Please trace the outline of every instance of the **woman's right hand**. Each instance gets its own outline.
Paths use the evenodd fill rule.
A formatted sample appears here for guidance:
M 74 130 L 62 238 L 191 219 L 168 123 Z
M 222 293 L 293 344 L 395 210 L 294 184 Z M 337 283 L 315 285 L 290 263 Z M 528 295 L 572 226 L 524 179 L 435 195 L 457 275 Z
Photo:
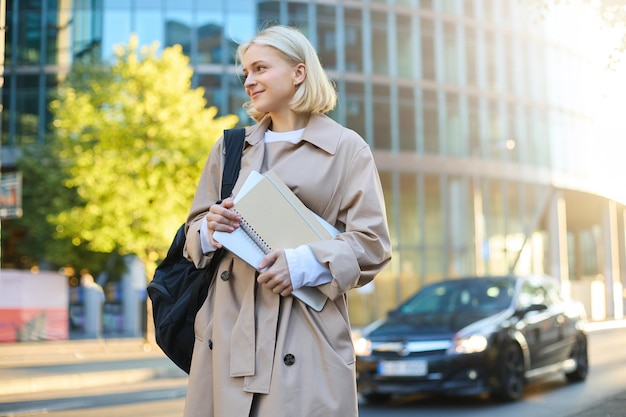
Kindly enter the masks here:
M 222 248 L 221 244 L 213 239 L 213 232 L 216 231 L 231 232 L 240 226 L 241 216 L 230 209 L 234 206 L 233 198 L 228 198 L 218 203 L 211 205 L 209 211 L 205 216 L 209 235 L 212 245 L 216 248 Z

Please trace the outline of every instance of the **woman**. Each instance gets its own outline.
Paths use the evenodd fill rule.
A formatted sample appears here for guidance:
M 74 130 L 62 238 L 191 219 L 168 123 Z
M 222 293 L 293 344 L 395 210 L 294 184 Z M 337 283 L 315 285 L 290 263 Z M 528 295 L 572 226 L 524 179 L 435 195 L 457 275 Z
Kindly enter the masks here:
M 195 324 L 196 337 L 184 416 L 239 417 L 257 416 L 286 417 L 348 417 L 358 415 L 354 356 L 347 307 L 347 291 L 371 281 L 390 259 L 390 242 L 380 181 L 369 147 L 358 134 L 343 127 L 324 115 L 335 106 L 336 94 L 321 65 L 313 47 L 302 33 L 290 27 L 274 26 L 261 31 L 254 39 L 239 46 L 237 54 L 243 69 L 244 87 L 250 100 L 245 106 L 257 123 L 246 130 L 240 175 L 232 195 L 237 193 L 250 172 L 273 170 L 309 208 L 340 230 L 340 234 L 332 240 L 269 252 L 259 266 L 260 273 L 229 252 L 222 260 L 206 301 L 198 313 Z M 212 150 L 201 178 L 187 222 L 187 256 L 198 265 L 206 265 L 215 249 L 221 247 L 213 238 L 213 231 L 232 231 L 239 226 L 239 219 L 232 209 L 232 197 L 218 203 L 222 169 L 224 144 L 221 138 Z M 291 295 L 291 291 L 304 286 L 316 286 L 329 298 L 320 312 L 313 310 Z

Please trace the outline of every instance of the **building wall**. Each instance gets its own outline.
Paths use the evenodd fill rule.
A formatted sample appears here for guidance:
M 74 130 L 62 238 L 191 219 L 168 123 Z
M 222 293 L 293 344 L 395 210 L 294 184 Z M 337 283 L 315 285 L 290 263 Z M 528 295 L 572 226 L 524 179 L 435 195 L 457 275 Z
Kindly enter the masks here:
M 299 26 L 314 43 L 326 69 L 336 82 L 340 100 L 331 116 L 361 134 L 373 149 L 383 183 L 393 241 L 393 260 L 373 284 L 350 294 L 353 323 L 362 325 L 386 312 L 426 282 L 468 274 L 553 273 L 585 294 L 588 276 L 611 285 L 622 280 L 624 200 L 614 201 L 589 184 L 581 191 L 575 179 L 592 175 L 585 161 L 594 126 L 594 110 L 587 102 L 594 84 L 585 81 L 594 69 L 581 47 L 585 33 L 571 16 L 542 21 L 537 11 L 516 0 L 408 0 L 334 1 L 58 0 L 9 0 L 7 44 L 2 137 L 4 170 L 11 166 L 10 151 L 19 145 L 43 141 L 50 118 L 46 103 L 74 57 L 93 52 L 109 59 L 115 44 L 127 43 L 131 33 L 136 33 L 141 43 L 181 44 L 193 64 L 195 85 L 205 87 L 208 103 L 218 106 L 222 114 L 237 113 L 243 125 L 251 122 L 240 107 L 246 98 L 233 61 L 237 42 L 248 39 L 266 22 Z M 607 229 L 605 217 L 607 207 L 614 207 L 616 221 Z M 562 190 L 578 191 L 559 194 L 566 209 L 560 210 L 553 197 Z M 580 209 L 579 201 L 599 208 L 588 212 Z M 565 234 L 559 234 L 558 224 L 565 224 Z M 609 252 L 618 263 L 605 260 Z

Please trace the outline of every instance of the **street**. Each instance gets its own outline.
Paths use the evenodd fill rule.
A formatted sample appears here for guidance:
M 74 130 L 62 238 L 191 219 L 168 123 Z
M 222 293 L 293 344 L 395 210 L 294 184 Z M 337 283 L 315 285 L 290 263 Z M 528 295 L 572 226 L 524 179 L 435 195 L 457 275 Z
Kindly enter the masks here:
M 499 404 L 483 397 L 454 398 L 412 397 L 395 398 L 391 403 L 379 406 L 360 404 L 360 417 L 399 417 L 419 415 L 458 416 L 476 416 L 485 417 L 506 415 L 510 417 L 523 416 L 544 417 L 571 417 L 597 406 L 616 394 L 626 391 L 626 349 L 618 347 L 626 345 L 626 328 L 590 332 L 590 357 L 591 371 L 586 382 L 568 385 L 561 376 L 528 385 L 522 401 L 510 404 Z M 54 417 L 93 417 L 106 416 L 127 417 L 168 417 L 181 416 L 184 404 L 185 378 L 164 378 L 148 381 L 103 387 L 95 387 L 73 391 L 69 390 L 48 398 L 40 394 L 24 394 L 10 399 L 2 399 L 0 403 L 0 416 L 36 415 L 45 414 Z M 598 416 L 606 415 L 599 412 Z

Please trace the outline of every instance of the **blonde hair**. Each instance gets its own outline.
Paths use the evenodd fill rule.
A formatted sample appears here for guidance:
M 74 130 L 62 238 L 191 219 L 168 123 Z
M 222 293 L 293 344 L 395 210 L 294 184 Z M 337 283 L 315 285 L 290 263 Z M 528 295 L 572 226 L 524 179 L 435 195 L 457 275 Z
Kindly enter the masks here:
M 239 45 L 237 52 L 237 61 L 242 63 L 244 54 L 253 45 L 270 46 L 277 50 L 282 57 L 290 64 L 295 65 L 302 63 L 306 68 L 306 77 L 296 90 L 289 106 L 292 111 L 300 113 L 326 113 L 334 108 L 337 100 L 337 95 L 334 85 L 328 77 L 321 64 L 315 50 L 307 38 L 297 28 L 277 25 L 263 29 L 252 39 Z M 251 101 L 244 103 L 243 107 L 252 118 L 259 121 L 266 115 L 255 109 Z

